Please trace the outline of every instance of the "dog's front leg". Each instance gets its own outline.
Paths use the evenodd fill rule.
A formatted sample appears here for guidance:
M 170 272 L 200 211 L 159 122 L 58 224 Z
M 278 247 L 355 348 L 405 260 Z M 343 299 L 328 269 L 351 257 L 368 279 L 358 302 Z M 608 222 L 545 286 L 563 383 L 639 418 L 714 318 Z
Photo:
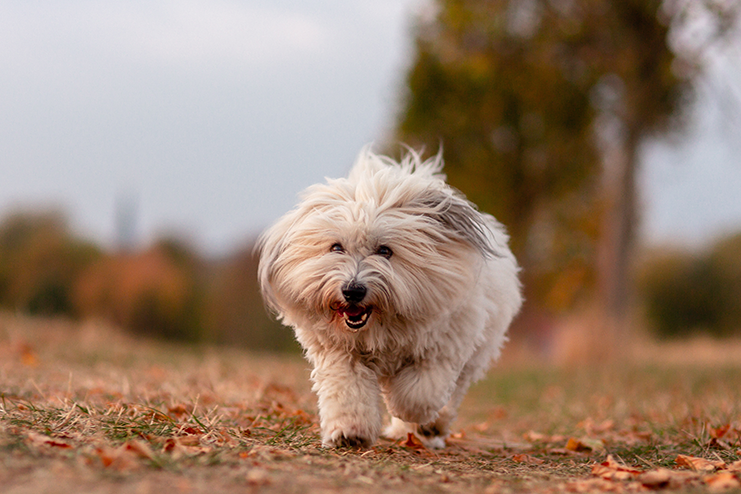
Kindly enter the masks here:
M 427 424 L 436 420 L 440 411 L 449 400 L 454 389 L 456 378 L 460 370 L 447 363 L 426 361 L 406 366 L 396 374 L 382 381 L 383 393 L 389 412 L 394 416 L 406 422 L 421 424 Z
M 313 359 L 315 366 L 312 373 L 313 389 L 318 394 L 318 404 L 321 423 L 322 443 L 323 447 L 368 447 L 378 439 L 382 423 L 380 391 L 376 374 L 366 366 L 346 355 L 325 355 L 320 359 Z

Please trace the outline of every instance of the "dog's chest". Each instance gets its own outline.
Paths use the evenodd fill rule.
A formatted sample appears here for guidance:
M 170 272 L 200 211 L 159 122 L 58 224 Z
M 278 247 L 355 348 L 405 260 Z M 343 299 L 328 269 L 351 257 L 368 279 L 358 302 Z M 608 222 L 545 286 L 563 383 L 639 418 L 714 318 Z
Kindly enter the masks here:
M 370 369 L 380 377 L 384 376 L 389 377 L 395 375 L 403 368 L 413 365 L 419 361 L 419 357 L 415 356 L 410 352 L 380 352 L 376 351 L 372 352 L 358 350 L 352 353 L 359 363 Z

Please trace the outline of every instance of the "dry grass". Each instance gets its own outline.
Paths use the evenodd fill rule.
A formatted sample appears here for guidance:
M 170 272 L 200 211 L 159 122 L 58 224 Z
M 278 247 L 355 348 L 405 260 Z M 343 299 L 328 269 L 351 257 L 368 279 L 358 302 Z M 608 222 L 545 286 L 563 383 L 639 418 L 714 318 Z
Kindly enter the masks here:
M 637 345 L 629 364 L 598 367 L 558 367 L 536 364 L 514 352 L 468 395 L 455 437 L 444 451 L 432 452 L 420 447 L 414 440 L 395 443 L 384 440 L 370 450 L 324 450 L 319 443 L 315 402 L 309 388 L 307 365 L 297 356 L 268 356 L 221 348 L 197 349 L 135 340 L 104 325 L 80 325 L 3 316 L 0 320 L 0 486 L 3 493 L 70 492 L 301 492 L 578 492 L 734 488 L 740 478 L 735 466 L 741 451 L 741 360 L 741 344 L 702 341 L 664 346 L 646 342 Z M 716 462 L 696 472 L 676 462 L 679 455 Z

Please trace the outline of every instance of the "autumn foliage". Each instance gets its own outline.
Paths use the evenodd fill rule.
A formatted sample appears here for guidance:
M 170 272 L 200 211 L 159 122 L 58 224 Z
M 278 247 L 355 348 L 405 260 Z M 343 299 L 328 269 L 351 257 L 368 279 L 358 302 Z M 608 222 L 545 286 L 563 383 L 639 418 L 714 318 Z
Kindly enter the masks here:
M 296 348 L 291 333 L 271 318 L 264 307 L 256 281 L 257 260 L 250 245 L 223 260 L 205 259 L 186 243 L 173 239 L 161 239 L 145 249 L 134 251 L 109 251 L 77 237 L 72 231 L 63 215 L 56 212 L 16 213 L 0 224 L 0 307 L 33 315 L 62 316 L 85 320 L 105 320 L 139 334 L 166 339 L 244 345 L 262 349 L 283 350 Z

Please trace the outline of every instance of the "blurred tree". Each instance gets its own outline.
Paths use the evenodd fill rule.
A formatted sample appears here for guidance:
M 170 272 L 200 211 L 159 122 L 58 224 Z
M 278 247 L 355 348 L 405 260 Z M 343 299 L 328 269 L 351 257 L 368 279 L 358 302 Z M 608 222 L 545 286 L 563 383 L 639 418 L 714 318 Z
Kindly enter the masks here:
M 596 287 L 608 318 L 618 324 L 626 310 L 628 262 L 635 235 L 636 201 L 635 186 L 639 144 L 648 136 L 674 128 L 689 100 L 692 79 L 697 73 L 700 49 L 690 53 L 672 51 L 669 38 L 671 22 L 687 22 L 700 1 L 621 0 L 437 0 L 434 18 L 417 25 L 416 57 L 407 77 L 407 91 L 395 136 L 409 144 L 434 149 L 443 143 L 448 179 L 483 209 L 492 213 L 510 228 L 514 249 L 523 266 L 528 299 L 553 312 L 571 307 Z M 710 0 L 714 17 L 726 20 L 733 14 Z
M 74 237 L 63 214 L 53 211 L 32 213 L 17 213 L 6 218 L 0 226 L 0 305 L 33 314 L 52 315 L 76 315 L 72 297 L 73 285 L 84 270 L 102 255 L 99 249 L 91 243 Z

